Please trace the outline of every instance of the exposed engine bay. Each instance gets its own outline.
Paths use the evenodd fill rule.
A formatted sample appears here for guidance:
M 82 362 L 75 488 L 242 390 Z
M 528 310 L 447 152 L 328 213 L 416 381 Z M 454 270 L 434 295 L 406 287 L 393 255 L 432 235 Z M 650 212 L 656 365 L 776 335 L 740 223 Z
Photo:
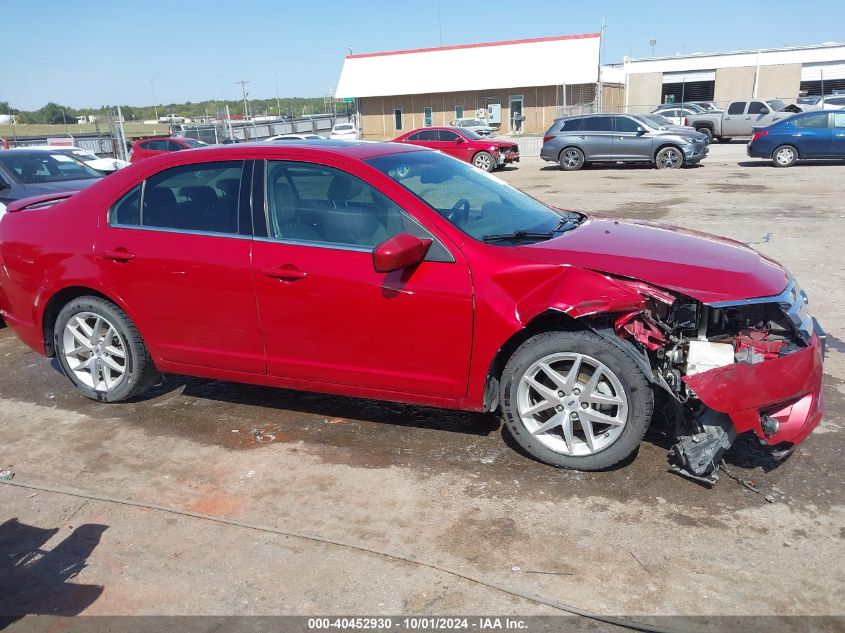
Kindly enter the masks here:
M 705 405 L 688 382 L 691 377 L 739 364 L 756 365 L 786 356 L 806 348 L 813 331 L 813 321 L 806 312 L 806 296 L 792 281 L 781 296 L 762 299 L 739 301 L 731 305 L 719 304 L 709 305 L 634 281 L 624 280 L 625 285 L 637 291 L 645 300 L 645 309 L 626 313 L 616 318 L 612 328 L 617 336 L 632 343 L 647 359 L 653 373 L 654 382 L 670 394 L 682 412 L 674 433 L 676 442 L 669 453 L 672 472 L 712 486 L 718 479 L 717 471 L 724 455 L 738 435 L 730 416 Z M 773 436 L 778 430 L 778 417 L 761 411 L 758 417 L 764 436 Z M 785 449 L 780 458 L 791 452 Z

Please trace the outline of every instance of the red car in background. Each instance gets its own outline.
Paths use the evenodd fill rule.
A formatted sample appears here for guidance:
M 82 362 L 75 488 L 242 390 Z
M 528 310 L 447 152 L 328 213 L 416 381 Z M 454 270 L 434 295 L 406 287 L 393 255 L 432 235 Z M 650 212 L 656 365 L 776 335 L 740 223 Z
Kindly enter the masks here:
M 205 146 L 206 144 L 194 139 L 179 137 L 152 137 L 150 138 L 142 139 L 135 142 L 130 153 L 130 162 L 134 163 L 149 157 L 170 152 L 201 147 Z
M 533 457 L 555 466 L 588 470 L 607 468 L 631 456 L 643 438 L 661 393 L 677 411 L 671 456 L 678 473 L 712 483 L 722 455 L 739 433 L 750 432 L 783 457 L 821 421 L 824 335 L 807 312 L 807 298 L 788 271 L 740 242 L 663 225 L 598 217 L 552 208 L 465 163 L 409 143 L 307 142 L 249 143 L 162 155 L 125 168 L 70 197 L 65 193 L 12 202 L 0 222 L 0 315 L 27 345 L 56 361 L 81 394 L 105 403 L 134 399 L 155 384 L 161 372 L 482 412 L 501 410 L 510 435 Z
M 515 143 L 493 140 L 479 135 L 472 131 L 455 127 L 429 127 L 411 131 L 392 140 L 397 143 L 407 143 L 441 151 L 443 153 L 472 164 L 476 167 L 491 172 L 507 164 L 519 162 L 519 148 Z

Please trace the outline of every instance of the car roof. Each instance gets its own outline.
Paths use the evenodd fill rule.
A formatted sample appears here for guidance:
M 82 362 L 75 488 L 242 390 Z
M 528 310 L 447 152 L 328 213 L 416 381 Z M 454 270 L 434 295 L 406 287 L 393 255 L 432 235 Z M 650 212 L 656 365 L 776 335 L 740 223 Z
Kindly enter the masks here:
M 222 145 L 215 145 L 178 152 L 171 152 L 166 155 L 178 158 L 180 162 L 189 163 L 200 157 L 223 157 L 235 159 L 264 158 L 276 157 L 290 159 L 292 153 L 306 157 L 335 156 L 363 160 L 384 155 L 404 153 L 411 151 L 420 151 L 419 148 L 413 149 L 407 145 L 395 143 L 366 141 L 350 141 L 325 139 L 318 143 L 307 140 L 278 144 L 261 141 Z
M 6 155 L 10 153 L 14 153 L 17 155 L 25 154 L 40 155 L 54 153 L 58 150 L 65 149 L 63 150 L 80 149 L 73 147 L 60 147 L 52 148 L 44 146 L 40 146 L 38 147 L 30 147 L 12 148 L 5 150 L 0 150 L 0 156 Z

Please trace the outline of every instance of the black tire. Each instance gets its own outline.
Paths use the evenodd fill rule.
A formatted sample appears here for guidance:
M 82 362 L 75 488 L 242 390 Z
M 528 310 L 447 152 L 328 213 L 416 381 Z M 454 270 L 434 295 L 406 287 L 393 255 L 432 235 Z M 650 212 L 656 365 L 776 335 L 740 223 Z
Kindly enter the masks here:
M 712 141 L 713 137 L 713 135 L 712 131 L 708 128 L 697 128 L 696 131 L 703 134 L 707 137 L 707 141 L 708 143 Z
M 474 166 L 485 171 L 490 172 L 494 171 L 497 166 L 496 161 L 490 152 L 480 151 L 473 156 L 472 163 Z
M 60 312 L 57 318 L 53 334 L 57 360 L 66 376 L 86 397 L 103 402 L 120 402 L 134 398 L 150 388 L 156 383 L 160 375 L 135 325 L 121 309 L 110 301 L 98 297 L 84 296 L 70 301 Z M 97 385 L 86 385 L 70 367 L 64 345 L 65 330 L 71 319 L 84 313 L 89 313 L 103 318 L 105 323 L 112 326 L 119 337 L 119 346 L 124 354 L 124 375 L 111 389 L 97 389 Z
M 791 167 L 797 162 L 799 155 L 797 148 L 789 144 L 785 144 L 777 147 L 772 154 L 772 162 L 775 167 L 782 168 Z
M 502 376 L 501 404 L 506 426 L 519 445 L 538 460 L 556 467 L 589 471 L 606 469 L 629 457 L 637 448 L 646 432 L 651 420 L 654 404 L 653 390 L 641 370 L 625 352 L 590 331 L 551 331 L 536 335 L 522 344 L 508 361 Z M 558 352 L 580 354 L 605 365 L 616 377 L 621 385 L 627 400 L 626 418 L 620 434 L 607 447 L 588 455 L 565 454 L 549 447 L 529 431 L 518 412 L 518 403 L 520 382 L 525 374 L 538 361 Z M 580 431 L 583 436 L 584 430 L 581 426 Z
M 559 155 L 559 163 L 562 170 L 567 171 L 576 171 L 581 169 L 585 164 L 585 156 L 583 151 L 576 147 L 567 147 L 562 150 Z
M 667 146 L 660 149 L 656 154 L 654 160 L 654 164 L 657 169 L 680 169 L 684 164 L 684 156 L 683 152 L 680 148 L 673 146 Z

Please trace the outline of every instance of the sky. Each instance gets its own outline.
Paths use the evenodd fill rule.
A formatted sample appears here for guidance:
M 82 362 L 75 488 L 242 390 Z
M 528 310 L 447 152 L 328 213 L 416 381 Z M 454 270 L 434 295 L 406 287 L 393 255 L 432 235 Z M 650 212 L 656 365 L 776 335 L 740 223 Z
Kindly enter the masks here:
M 117 104 L 146 105 L 178 102 L 241 98 L 240 79 L 248 80 L 249 98 L 326 95 L 335 85 L 349 47 L 356 53 L 571 34 L 598 32 L 605 17 L 604 63 L 619 63 L 624 56 L 650 57 L 649 40 L 656 39 L 655 56 L 816 44 L 845 40 L 845 2 L 816 0 L 807 12 L 794 0 L 680 2 L 527 0 L 488 0 L 484 2 L 372 0 L 342 1 L 241 0 L 236 2 L 86 0 L 70 4 L 65 0 L 0 0 L 0 100 L 29 111 L 52 101 L 75 108 Z

